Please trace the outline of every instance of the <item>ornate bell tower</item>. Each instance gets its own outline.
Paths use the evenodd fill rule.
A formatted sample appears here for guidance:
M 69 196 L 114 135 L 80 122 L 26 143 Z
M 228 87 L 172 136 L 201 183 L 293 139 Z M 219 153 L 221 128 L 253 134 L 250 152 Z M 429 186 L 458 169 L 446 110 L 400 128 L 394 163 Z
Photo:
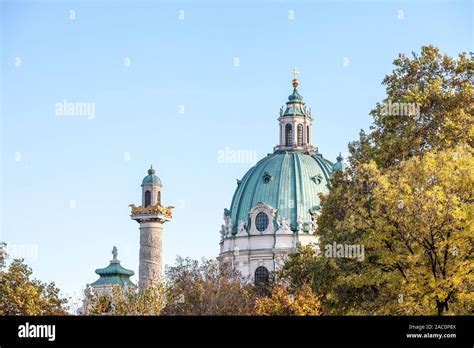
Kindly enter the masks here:
M 155 281 L 160 279 L 162 274 L 162 238 L 163 224 L 172 219 L 172 206 L 165 207 L 161 205 L 161 180 L 155 174 L 155 170 L 151 167 L 148 171 L 148 175 L 142 180 L 142 205 L 137 207 L 133 204 L 130 205 L 131 209 L 131 218 L 139 223 L 140 237 L 139 268 L 139 287 L 143 288 Z

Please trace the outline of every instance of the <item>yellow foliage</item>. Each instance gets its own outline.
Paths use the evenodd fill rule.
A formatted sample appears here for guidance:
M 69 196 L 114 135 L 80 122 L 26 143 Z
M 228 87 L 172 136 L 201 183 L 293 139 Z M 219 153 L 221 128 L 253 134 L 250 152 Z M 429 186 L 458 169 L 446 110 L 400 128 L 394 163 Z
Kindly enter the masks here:
M 307 284 L 303 286 L 293 294 L 289 292 L 288 288 L 277 284 L 272 290 L 271 296 L 258 298 L 255 304 L 255 314 L 269 316 L 316 316 L 321 315 L 321 304 L 318 298 L 313 293 L 311 289 Z
M 124 288 L 120 286 L 114 286 L 110 292 L 104 293 L 93 293 L 89 299 L 88 314 L 95 315 L 160 315 L 166 303 L 166 288 L 162 282 L 156 282 L 145 288 L 138 290 L 134 288 Z
M 33 271 L 21 260 L 16 259 L 12 261 L 7 271 L 3 271 L 4 264 L 0 265 L 0 296 L 0 315 L 67 315 L 67 306 L 66 308 L 67 299 L 60 297 L 59 290 L 54 283 L 47 284 L 35 279 L 29 279 Z

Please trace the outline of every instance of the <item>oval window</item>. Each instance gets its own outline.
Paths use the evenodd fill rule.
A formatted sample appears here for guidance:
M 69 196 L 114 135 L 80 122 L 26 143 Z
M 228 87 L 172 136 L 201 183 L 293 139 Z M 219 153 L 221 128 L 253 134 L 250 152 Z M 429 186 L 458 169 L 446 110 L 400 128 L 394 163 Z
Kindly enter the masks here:
M 265 212 L 261 212 L 257 214 L 255 221 L 256 227 L 258 231 L 262 232 L 266 230 L 268 226 L 269 222 L 268 216 Z

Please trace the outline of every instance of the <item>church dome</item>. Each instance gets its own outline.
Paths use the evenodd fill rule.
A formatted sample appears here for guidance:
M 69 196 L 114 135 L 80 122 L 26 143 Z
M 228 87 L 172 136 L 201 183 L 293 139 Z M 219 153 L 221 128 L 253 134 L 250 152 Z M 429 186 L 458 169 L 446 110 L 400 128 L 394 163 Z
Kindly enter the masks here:
M 261 160 L 247 172 L 239 182 L 233 197 L 230 209 L 225 212 L 231 219 L 233 227 L 232 232 L 236 233 L 239 220 L 247 222 L 249 217 L 249 211 L 259 203 L 263 203 L 276 210 L 274 220 L 275 226 L 280 218 L 288 219 L 291 230 L 296 231 L 298 220 L 306 221 L 311 219 L 311 213 L 319 210 L 319 193 L 328 193 L 328 186 L 331 175 L 333 163 L 324 159 L 320 153 L 294 150 L 287 151 L 276 151 Z
M 149 170 L 148 171 L 148 175 L 144 178 L 142 182 L 142 186 L 150 185 L 151 186 L 162 186 L 160 178 L 156 175 L 155 176 L 155 171 L 152 166 L 151 166 Z
M 278 142 L 273 151 L 250 168 L 241 180 L 237 180 L 237 185 L 229 208 L 224 210 L 223 221 L 220 231 L 220 249 L 219 260 L 230 265 L 239 271 L 244 278 L 257 283 L 267 283 L 271 274 L 281 266 L 281 258 L 295 251 L 296 244 L 307 245 L 319 242 L 317 221 L 320 213 L 320 195 L 329 193 L 334 164 L 322 156 L 313 144 L 313 135 L 312 131 L 313 119 L 310 108 L 306 107 L 298 88 L 299 82 L 297 78 L 298 72 L 295 67 L 292 71 L 294 78 L 292 82 L 293 92 L 288 98 L 285 105 L 280 108 L 278 120 L 279 135 Z
M 344 161 L 344 159 L 340 153 L 338 157 L 337 158 L 337 162 L 333 165 L 332 170 L 334 172 L 340 171 L 344 171 L 347 167 L 347 165 Z

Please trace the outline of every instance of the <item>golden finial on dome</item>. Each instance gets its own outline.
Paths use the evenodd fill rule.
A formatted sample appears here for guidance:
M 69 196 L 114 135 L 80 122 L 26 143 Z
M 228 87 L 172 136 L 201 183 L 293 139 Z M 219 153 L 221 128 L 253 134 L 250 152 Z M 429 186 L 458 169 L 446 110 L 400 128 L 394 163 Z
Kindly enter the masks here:
M 292 70 L 293 77 L 294 77 L 292 81 L 292 84 L 295 90 L 297 89 L 298 85 L 299 81 L 298 83 L 297 77 L 299 74 L 299 72 L 297 68 L 295 66 Z

